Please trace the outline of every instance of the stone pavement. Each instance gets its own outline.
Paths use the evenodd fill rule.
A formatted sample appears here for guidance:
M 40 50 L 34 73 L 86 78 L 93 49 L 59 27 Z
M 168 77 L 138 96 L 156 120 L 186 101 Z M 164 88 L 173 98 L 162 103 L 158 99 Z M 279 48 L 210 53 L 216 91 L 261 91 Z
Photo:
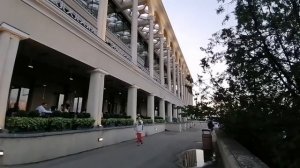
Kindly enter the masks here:
M 196 126 L 195 128 L 191 128 L 183 132 L 170 132 L 168 131 L 145 137 L 144 140 L 144 144 L 137 146 L 134 140 L 132 140 L 109 146 L 104 147 L 90 151 L 85 152 L 78 154 L 42 162 L 33 164 L 14 166 L 8 166 L 11 168 L 174 168 L 178 167 L 178 154 L 189 149 L 202 148 L 201 137 L 201 126 Z

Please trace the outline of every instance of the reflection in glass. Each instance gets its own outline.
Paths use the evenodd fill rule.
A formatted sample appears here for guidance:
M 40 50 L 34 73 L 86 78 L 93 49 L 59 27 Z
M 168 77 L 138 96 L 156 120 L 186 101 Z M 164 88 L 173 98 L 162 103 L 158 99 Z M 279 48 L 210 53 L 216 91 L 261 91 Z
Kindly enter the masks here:
M 64 94 L 59 94 L 58 106 L 57 109 L 59 109 L 64 103 L 63 104 L 64 100 Z
M 26 88 L 14 88 L 10 90 L 9 99 L 9 107 L 7 108 L 12 109 L 19 110 L 23 110 L 25 111 L 27 107 L 28 98 L 30 89 Z
M 77 0 L 77 3 L 78 1 L 81 6 L 82 6 L 90 13 L 96 18 L 97 18 L 99 5 L 99 0 Z
M 19 106 L 19 110 L 26 110 L 27 104 L 29 93 L 29 89 L 27 88 L 21 88 L 20 96 L 18 106 Z
M 15 89 L 11 89 L 10 93 L 9 104 L 9 108 L 14 108 L 15 106 L 16 104 L 17 106 L 17 98 L 19 93 L 19 89 L 17 88 Z
M 80 97 L 75 97 L 77 98 L 74 98 L 73 108 L 73 112 L 77 112 L 80 113 L 81 112 L 82 104 L 82 99 L 84 98 Z

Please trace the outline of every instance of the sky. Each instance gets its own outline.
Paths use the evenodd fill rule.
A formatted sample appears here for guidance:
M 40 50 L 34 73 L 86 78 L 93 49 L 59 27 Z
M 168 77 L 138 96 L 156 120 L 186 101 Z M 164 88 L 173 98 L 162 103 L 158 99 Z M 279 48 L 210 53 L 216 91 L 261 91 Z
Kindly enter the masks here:
M 216 10 L 219 5 L 216 0 L 162 0 L 170 21 L 183 54 L 192 76 L 195 82 L 197 79 L 197 74 L 201 74 L 200 61 L 205 55 L 201 52 L 200 47 L 205 47 L 209 41 L 207 40 L 212 37 L 212 34 L 222 29 L 222 22 L 225 16 L 216 14 Z M 215 68 L 220 71 L 226 68 L 223 66 L 219 66 Z

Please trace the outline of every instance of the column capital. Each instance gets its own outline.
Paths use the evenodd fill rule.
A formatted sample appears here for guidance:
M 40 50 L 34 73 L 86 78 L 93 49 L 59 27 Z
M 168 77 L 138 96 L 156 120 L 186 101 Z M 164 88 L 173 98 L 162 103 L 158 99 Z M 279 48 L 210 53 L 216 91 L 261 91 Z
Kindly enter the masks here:
M 93 70 L 92 69 L 91 73 L 100 73 L 106 75 L 109 73 L 99 68 L 97 68 Z
M 134 84 L 128 87 L 131 88 L 135 88 L 139 89 L 141 88 Z
M 155 96 L 154 93 L 149 93 L 148 96 Z
M 4 22 L 0 24 L 0 32 L 5 31 L 10 33 L 20 38 L 20 40 L 28 39 L 29 38 L 29 34 L 26 33 L 21 31 L 22 30 L 19 30 L 16 28 Z

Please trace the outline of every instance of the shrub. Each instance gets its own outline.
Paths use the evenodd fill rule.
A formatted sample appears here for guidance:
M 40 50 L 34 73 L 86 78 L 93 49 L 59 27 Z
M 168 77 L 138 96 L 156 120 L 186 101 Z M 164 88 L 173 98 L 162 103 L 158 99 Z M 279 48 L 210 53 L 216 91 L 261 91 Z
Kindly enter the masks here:
M 77 116 L 79 118 L 90 118 L 90 113 L 78 113 Z
M 73 118 L 75 119 L 67 118 L 55 117 L 51 118 L 47 118 L 37 117 L 33 118 L 27 117 L 7 117 L 6 119 L 6 123 L 5 127 L 10 131 L 8 132 L 32 132 L 53 131 L 59 131 L 71 129 L 84 128 L 92 128 L 95 121 L 94 119 L 88 118 Z
M 51 130 L 50 131 L 54 130 L 52 131 L 61 131 L 67 129 L 71 129 L 72 127 L 72 119 L 66 118 L 56 117 L 52 117 L 54 118 L 49 118 L 49 127 L 47 127 Z
M 157 116 L 153 117 L 156 119 L 163 119 L 163 117 Z
M 6 120 L 6 127 L 9 131 L 10 132 L 25 132 L 40 131 L 44 131 L 47 127 L 47 119 L 43 118 L 38 118 L 20 117 L 8 117 Z
M 94 119 L 86 118 L 76 118 L 78 119 L 73 119 L 72 122 L 72 129 L 83 128 L 92 128 L 95 121 Z
M 155 119 L 155 123 L 165 123 L 165 120 L 163 119 Z
M 28 112 L 28 117 L 40 117 L 40 113 L 36 110 L 34 111 L 32 111 Z
M 122 118 L 109 118 L 107 119 L 102 119 L 101 122 L 103 126 L 103 127 L 107 127 L 122 126 L 133 125 L 133 121 L 132 119 Z
M 142 116 L 140 117 L 144 120 L 147 119 L 151 119 L 151 117 L 146 116 Z
M 28 113 L 26 111 L 20 110 L 21 111 L 17 111 L 13 113 L 13 116 L 18 117 L 28 117 Z
M 128 116 L 124 114 L 118 114 L 104 113 L 103 116 L 104 119 L 113 118 L 127 118 L 128 119 L 132 117 L 130 116 Z
M 153 124 L 153 120 L 151 119 L 143 119 L 143 123 L 146 124 Z

